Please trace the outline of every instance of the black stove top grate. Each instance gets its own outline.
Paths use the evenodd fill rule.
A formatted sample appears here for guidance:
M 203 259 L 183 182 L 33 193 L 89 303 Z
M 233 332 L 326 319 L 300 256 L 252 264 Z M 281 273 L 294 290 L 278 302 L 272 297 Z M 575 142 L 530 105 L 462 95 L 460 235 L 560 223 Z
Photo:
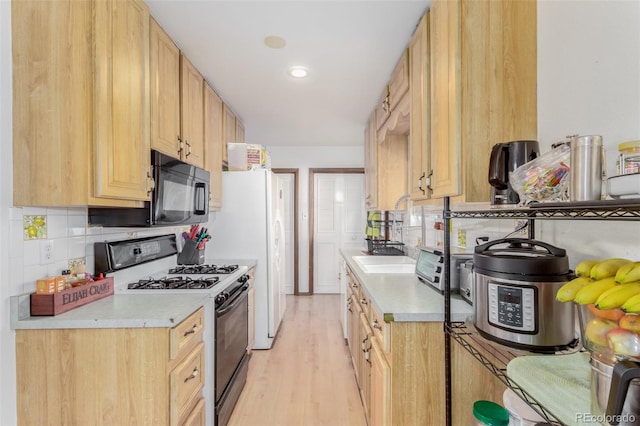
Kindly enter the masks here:
M 166 277 L 164 278 L 156 279 L 152 278 L 140 280 L 138 282 L 129 284 L 127 289 L 142 290 L 172 290 L 176 289 L 180 290 L 203 289 L 209 289 L 215 286 L 220 281 L 220 277 L 201 277 L 196 279 L 189 277 Z
M 201 265 L 180 265 L 173 268 L 168 271 L 169 274 L 204 274 L 202 275 L 211 274 L 230 274 L 238 270 L 239 266 L 237 265 L 211 265 L 203 264 Z

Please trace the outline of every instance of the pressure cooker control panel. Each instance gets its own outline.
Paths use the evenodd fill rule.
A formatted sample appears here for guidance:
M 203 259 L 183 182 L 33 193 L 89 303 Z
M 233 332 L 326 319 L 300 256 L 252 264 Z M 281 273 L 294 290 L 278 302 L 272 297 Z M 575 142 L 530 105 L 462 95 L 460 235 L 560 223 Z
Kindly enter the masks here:
M 493 282 L 488 282 L 489 322 L 493 325 L 503 328 L 511 329 L 522 332 L 528 332 L 532 333 L 536 331 L 535 304 L 535 289 L 531 287 L 522 287 L 510 286 Z

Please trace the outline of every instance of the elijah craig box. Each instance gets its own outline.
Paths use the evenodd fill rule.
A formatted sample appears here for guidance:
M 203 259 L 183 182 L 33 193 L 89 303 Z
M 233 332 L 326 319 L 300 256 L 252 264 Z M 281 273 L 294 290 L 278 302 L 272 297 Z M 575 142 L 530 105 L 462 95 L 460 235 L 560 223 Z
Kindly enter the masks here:
M 112 276 L 104 279 L 99 280 L 51 294 L 40 294 L 32 293 L 30 297 L 31 316 L 54 316 L 68 311 L 78 307 L 114 294 L 114 284 Z

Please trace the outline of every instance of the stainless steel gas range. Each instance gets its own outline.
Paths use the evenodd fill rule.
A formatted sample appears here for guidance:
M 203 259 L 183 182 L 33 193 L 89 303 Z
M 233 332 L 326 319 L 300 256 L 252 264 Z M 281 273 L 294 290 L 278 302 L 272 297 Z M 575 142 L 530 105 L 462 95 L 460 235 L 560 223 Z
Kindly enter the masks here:
M 140 294 L 145 291 L 164 294 L 180 294 L 200 292 L 210 295 L 211 300 L 210 306 L 205 308 L 205 351 L 206 365 L 211 367 L 205 370 L 205 395 L 207 402 L 207 424 L 222 426 L 226 425 L 246 381 L 249 357 L 247 352 L 248 340 L 248 309 L 247 296 L 251 284 L 246 265 L 207 264 L 205 265 L 177 265 L 131 282 L 115 291 Z M 99 243 L 95 243 L 96 273 L 109 273 L 177 254 L 175 234 L 165 236 Z

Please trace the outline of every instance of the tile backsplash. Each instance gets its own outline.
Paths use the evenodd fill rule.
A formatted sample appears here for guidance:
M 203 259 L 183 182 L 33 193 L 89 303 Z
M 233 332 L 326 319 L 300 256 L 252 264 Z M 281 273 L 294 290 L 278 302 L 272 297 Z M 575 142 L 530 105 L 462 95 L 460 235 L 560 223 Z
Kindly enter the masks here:
M 120 240 L 172 233 L 180 235 L 185 227 L 141 228 L 106 228 L 88 225 L 87 207 L 64 208 L 12 207 L 10 211 L 10 243 L 11 251 L 9 255 L 11 264 L 9 275 L 10 295 L 16 295 L 35 291 L 35 280 L 48 276 L 60 275 L 63 270 L 68 269 L 75 263 L 84 261 L 86 265 L 86 272 L 94 273 L 94 242 Z

